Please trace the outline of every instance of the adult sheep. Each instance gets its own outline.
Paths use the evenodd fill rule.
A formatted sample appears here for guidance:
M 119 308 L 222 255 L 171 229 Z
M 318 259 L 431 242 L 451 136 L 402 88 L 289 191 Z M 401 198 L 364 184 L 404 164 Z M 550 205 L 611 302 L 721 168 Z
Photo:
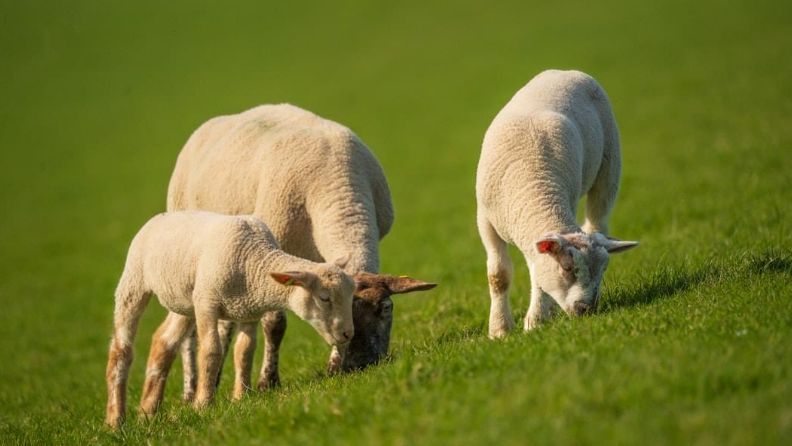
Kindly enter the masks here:
M 167 207 L 169 211 L 198 209 L 231 214 L 253 214 L 266 223 L 285 252 L 316 262 L 346 258 L 345 272 L 355 277 L 357 284 L 353 308 L 355 335 L 342 361 L 336 348 L 332 351 L 329 366 L 331 372 L 361 368 L 374 363 L 387 354 L 392 320 L 392 294 L 428 289 L 435 285 L 405 277 L 379 275 L 379 241 L 391 230 L 394 214 L 388 185 L 381 165 L 363 142 L 348 128 L 292 105 L 281 104 L 259 106 L 235 115 L 216 117 L 203 124 L 193 133 L 180 153 L 169 185 Z M 278 351 L 287 325 L 284 312 L 267 313 L 262 320 L 265 337 L 265 355 L 258 387 L 262 390 L 279 384 Z M 186 401 L 192 399 L 195 383 L 193 337 L 183 345 Z M 247 366 L 256 340 L 241 336 L 234 351 L 242 357 L 237 365 L 237 382 Z M 220 331 L 227 347 L 231 334 L 231 326 L 227 325 Z
M 531 300 L 524 324 L 525 331 L 534 328 L 553 311 L 553 301 L 570 315 L 586 314 L 595 310 L 599 300 L 599 288 L 610 254 L 636 247 L 637 243 L 607 238 L 607 220 L 616 198 L 621 168 L 619 134 L 607 95 L 593 78 L 579 71 L 548 70 L 537 75 L 514 96 L 495 118 L 484 137 L 476 184 L 478 229 L 487 254 L 487 268 L 491 301 L 488 336 L 495 338 L 505 335 L 514 325 L 507 297 L 514 270 L 506 246 L 510 243 L 516 245 L 524 255 L 529 267 L 531 279 Z M 583 195 L 587 195 L 585 224 L 581 229 L 576 220 L 576 206 Z

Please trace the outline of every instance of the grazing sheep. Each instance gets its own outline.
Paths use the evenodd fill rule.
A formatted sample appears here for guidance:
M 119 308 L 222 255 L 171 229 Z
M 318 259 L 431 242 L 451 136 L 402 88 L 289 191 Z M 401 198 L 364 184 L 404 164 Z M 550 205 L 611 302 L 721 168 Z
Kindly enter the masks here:
M 253 214 L 267 223 L 284 251 L 314 261 L 347 257 L 345 271 L 350 274 L 379 272 L 379 240 L 390 231 L 394 216 L 389 189 L 381 166 L 366 146 L 350 129 L 289 104 L 259 106 L 239 114 L 214 118 L 200 126 L 189 139 L 179 155 L 169 186 L 168 211 L 198 209 L 231 214 Z M 361 368 L 378 361 L 388 350 L 392 318 L 392 294 L 428 289 L 435 285 L 407 278 L 367 275 L 357 286 L 368 290 L 365 299 L 355 299 L 353 311 L 357 333 L 344 359 L 336 350 L 331 353 L 329 368 L 331 372 Z M 262 321 L 265 338 L 265 353 L 258 388 L 262 390 L 279 384 L 278 359 L 279 347 L 286 328 L 286 317 L 282 312 L 266 313 Z M 193 339 L 188 337 L 182 351 L 185 375 L 184 399 L 190 401 L 195 384 Z M 241 354 L 255 347 L 255 338 L 244 332 L 237 340 L 235 352 Z M 240 396 L 243 387 L 238 380 L 250 374 L 238 368 L 247 366 L 247 359 L 239 359 L 234 396 Z M 232 330 L 226 325 L 223 345 L 228 346 Z
M 508 299 L 513 270 L 507 247 L 508 243 L 516 245 L 527 259 L 531 278 L 531 301 L 524 323 L 525 330 L 533 328 L 552 313 L 553 300 L 571 316 L 595 311 L 599 298 L 599 287 L 611 253 L 623 252 L 638 243 L 607 238 L 607 220 L 617 194 L 621 166 L 618 130 L 606 93 L 593 78 L 581 72 L 549 70 L 539 74 L 517 93 L 495 118 L 485 135 L 477 173 L 477 220 L 479 232 L 487 254 L 487 267 L 491 300 L 489 336 L 495 338 L 505 335 L 514 325 Z M 575 218 L 577 204 L 583 194 L 587 195 L 586 220 L 582 230 Z
M 180 342 L 195 325 L 199 342 L 198 385 L 194 405 L 201 408 L 212 400 L 221 359 L 218 319 L 245 322 L 258 321 L 266 311 L 289 309 L 311 324 L 329 344 L 345 346 L 353 336 L 352 309 L 353 280 L 337 265 L 312 262 L 284 253 L 264 223 L 252 216 L 231 216 L 195 211 L 159 214 L 148 221 L 134 238 L 130 246 L 125 267 L 116 291 L 113 335 L 110 347 L 107 371 L 108 398 L 106 423 L 114 428 L 119 426 L 125 414 L 126 383 L 132 358 L 132 347 L 138 321 L 153 293 L 169 312 L 167 326 L 155 332 L 147 366 L 141 409 L 144 414 L 153 414 L 161 401 L 168 372 Z

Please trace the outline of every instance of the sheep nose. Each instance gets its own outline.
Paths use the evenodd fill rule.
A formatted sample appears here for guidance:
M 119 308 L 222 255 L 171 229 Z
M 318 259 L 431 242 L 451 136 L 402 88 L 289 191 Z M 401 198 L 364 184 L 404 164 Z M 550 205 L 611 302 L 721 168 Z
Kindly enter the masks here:
M 353 332 L 349 331 L 345 331 L 341 334 L 343 335 L 345 340 L 347 341 L 351 339 L 353 335 Z
M 579 316 L 588 314 L 592 312 L 592 306 L 584 302 L 575 302 L 573 306 L 574 312 L 575 315 Z

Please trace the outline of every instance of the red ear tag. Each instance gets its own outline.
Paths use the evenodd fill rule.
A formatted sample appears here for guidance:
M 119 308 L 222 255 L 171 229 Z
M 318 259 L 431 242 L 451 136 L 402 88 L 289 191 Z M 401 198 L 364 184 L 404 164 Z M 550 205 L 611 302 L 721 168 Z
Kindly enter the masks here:
M 546 253 L 551 252 L 556 244 L 556 242 L 555 241 L 547 240 L 542 240 L 537 244 L 538 250 L 541 253 Z

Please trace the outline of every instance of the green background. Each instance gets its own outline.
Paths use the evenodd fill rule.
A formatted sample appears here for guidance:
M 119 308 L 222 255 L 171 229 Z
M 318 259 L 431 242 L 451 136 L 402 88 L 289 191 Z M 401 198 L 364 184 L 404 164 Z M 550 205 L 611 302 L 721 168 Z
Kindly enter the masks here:
M 0 4 L 0 441 L 4 443 L 94 444 L 118 442 L 168 444 L 495 444 L 790 444 L 792 440 L 792 239 L 790 235 L 792 172 L 792 5 L 787 1 L 405 2 L 55 2 L 3 0 Z M 119 434 L 102 426 L 105 399 L 104 372 L 111 325 L 112 295 L 130 238 L 151 215 L 164 210 L 166 187 L 177 154 L 191 132 L 209 117 L 287 101 L 349 126 L 372 148 L 388 174 L 396 211 L 395 229 L 382 243 L 382 270 L 440 282 L 436 291 L 397 298 L 390 362 L 350 376 L 327 378 L 322 373 L 329 349 L 307 325 L 291 317 L 281 362 L 283 389 L 231 404 L 228 372 L 216 405 L 198 414 L 179 402 L 181 368 L 175 367 L 161 415 L 148 424 L 133 417 Z M 576 68 L 593 75 L 608 90 L 621 131 L 624 163 L 621 192 L 611 222 L 613 235 L 642 241 L 639 248 L 613 259 L 605 281 L 602 312 L 576 321 L 562 316 L 529 335 L 518 331 L 499 343 L 485 339 L 488 307 L 484 254 L 475 229 L 474 175 L 482 136 L 495 114 L 529 78 L 546 68 Z M 164 312 L 155 302 L 149 307 L 140 329 L 130 383 L 132 412 L 139 397 L 148 339 Z M 514 251 L 518 274 L 511 301 L 519 317 L 527 310 L 528 273 L 518 252 Z

